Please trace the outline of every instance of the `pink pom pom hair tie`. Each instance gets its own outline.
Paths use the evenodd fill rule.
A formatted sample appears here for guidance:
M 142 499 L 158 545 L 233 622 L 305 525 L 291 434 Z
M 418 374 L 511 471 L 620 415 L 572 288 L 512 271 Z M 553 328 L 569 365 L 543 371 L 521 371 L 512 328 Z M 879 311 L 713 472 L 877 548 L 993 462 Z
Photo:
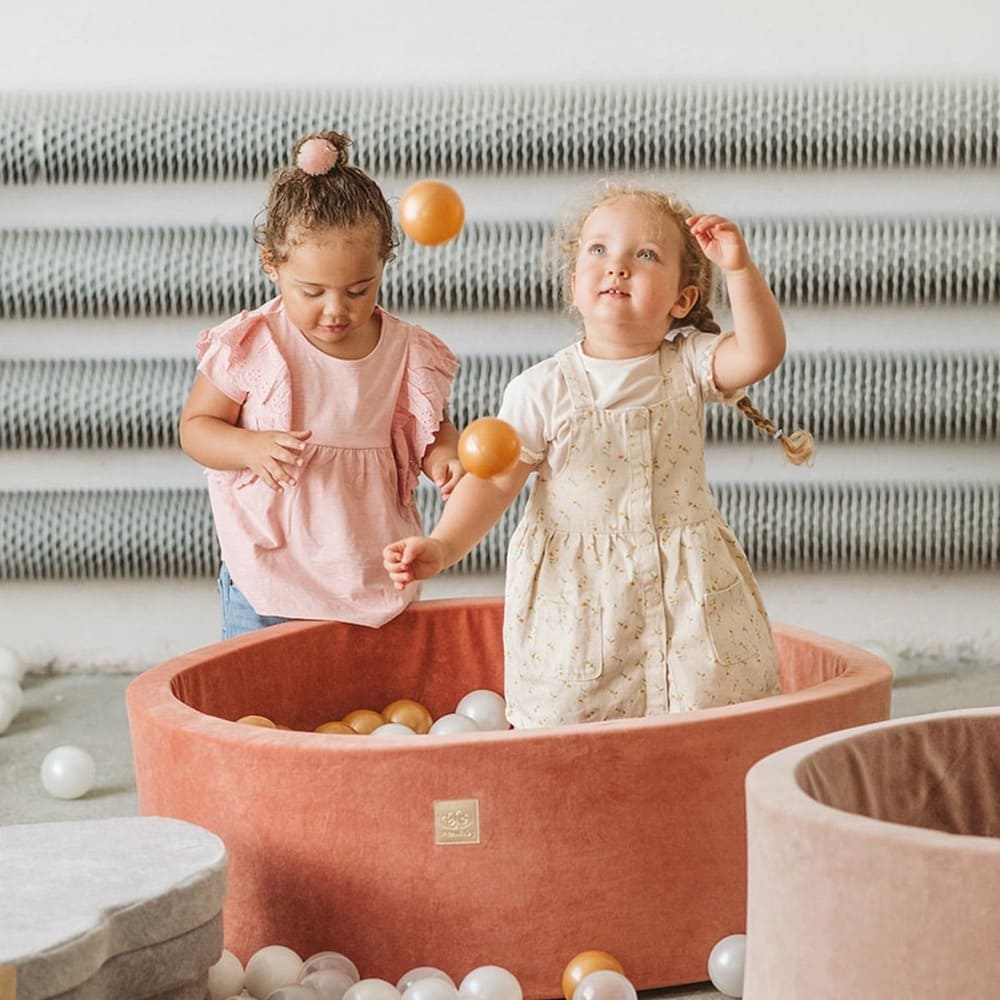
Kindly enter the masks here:
M 316 137 L 304 141 L 299 149 L 296 158 L 296 166 L 311 176 L 319 176 L 325 174 L 335 166 L 338 160 L 339 152 L 335 146 L 328 140 Z

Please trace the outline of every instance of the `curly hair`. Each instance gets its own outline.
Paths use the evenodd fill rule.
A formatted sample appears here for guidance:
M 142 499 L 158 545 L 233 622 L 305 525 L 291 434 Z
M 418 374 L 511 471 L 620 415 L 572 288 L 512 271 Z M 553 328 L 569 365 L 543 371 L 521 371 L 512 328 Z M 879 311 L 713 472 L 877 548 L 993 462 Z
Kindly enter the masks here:
M 681 238 L 682 250 L 680 287 L 694 286 L 698 293 L 695 304 L 686 316 L 673 318 L 670 329 L 686 326 L 693 326 L 706 332 L 719 333 L 721 329 L 714 317 L 709 304 L 714 296 L 716 277 L 715 268 L 702 252 L 696 240 L 685 222 L 693 213 L 690 207 L 676 195 L 659 192 L 628 183 L 604 181 L 597 195 L 560 225 L 557 238 L 561 262 L 562 292 L 565 305 L 573 312 L 571 285 L 574 265 L 578 253 L 582 229 L 590 215 L 598 208 L 625 198 L 637 199 L 652 211 L 673 222 Z
M 331 130 L 306 135 L 293 146 L 293 164 L 277 169 L 273 176 L 262 223 L 255 228 L 255 239 L 271 264 L 280 264 L 287 260 L 289 248 L 314 234 L 330 229 L 347 229 L 371 225 L 377 234 L 381 259 L 386 262 L 394 259 L 399 240 L 393 221 L 391 208 L 377 183 L 362 169 L 348 163 L 347 151 L 352 142 L 347 136 Z M 303 145 L 313 139 L 326 140 L 336 151 L 332 165 L 325 172 L 316 174 L 306 171 L 295 162 Z
M 557 235 L 564 302 L 571 312 L 575 311 L 572 302 L 572 276 L 580 245 L 580 235 L 589 216 L 598 208 L 626 198 L 638 200 L 654 213 L 673 222 L 681 238 L 681 264 L 680 287 L 695 286 L 698 298 L 686 316 L 672 318 L 670 329 L 692 326 L 701 331 L 718 334 L 722 331 L 709 306 L 714 296 L 716 276 L 715 268 L 702 251 L 686 222 L 693 214 L 691 207 L 674 194 L 664 193 L 629 183 L 605 181 L 601 184 L 598 194 L 590 199 L 586 206 L 569 216 L 560 226 Z M 749 396 L 743 395 L 735 404 L 738 410 L 760 430 L 779 441 L 787 460 L 797 466 L 810 461 L 815 453 L 814 438 L 808 431 L 800 429 L 787 433 L 780 429 L 753 404 Z

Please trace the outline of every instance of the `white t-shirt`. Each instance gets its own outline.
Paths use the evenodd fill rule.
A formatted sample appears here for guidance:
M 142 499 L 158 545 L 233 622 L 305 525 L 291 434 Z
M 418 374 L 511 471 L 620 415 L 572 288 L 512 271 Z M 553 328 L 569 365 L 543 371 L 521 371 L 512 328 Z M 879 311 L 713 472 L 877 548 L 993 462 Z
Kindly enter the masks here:
M 505 390 L 498 416 L 517 429 L 522 444 L 521 461 L 537 465 L 545 456 L 554 467 L 560 466 L 561 450 L 568 442 L 573 404 L 555 358 L 548 358 L 512 379 Z M 583 362 L 597 409 L 621 409 L 653 406 L 662 399 L 659 351 L 629 359 L 597 359 L 584 354 L 581 341 L 574 345 Z M 678 356 L 688 371 L 691 381 L 701 389 L 703 401 L 724 402 L 731 405 L 744 394 L 744 389 L 722 394 L 715 385 L 712 370 L 715 349 L 728 334 L 710 334 L 689 327 L 673 331 L 666 339 L 684 338 Z

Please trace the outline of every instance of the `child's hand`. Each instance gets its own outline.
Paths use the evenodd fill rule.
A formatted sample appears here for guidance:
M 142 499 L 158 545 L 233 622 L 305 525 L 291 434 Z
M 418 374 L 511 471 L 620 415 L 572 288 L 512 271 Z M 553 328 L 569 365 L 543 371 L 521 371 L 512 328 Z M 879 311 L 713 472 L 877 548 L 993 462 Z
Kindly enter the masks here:
M 416 580 L 426 579 L 437 574 L 444 568 L 445 562 L 443 543 L 429 536 L 412 536 L 389 544 L 383 550 L 383 564 L 398 591 Z
M 296 481 L 292 473 L 294 469 L 302 464 L 301 454 L 305 446 L 304 442 L 312 435 L 310 430 L 298 431 L 249 431 L 243 457 L 246 467 L 256 474 L 263 483 L 273 490 L 279 492 L 283 490 L 283 484 L 294 485 Z
M 455 486 L 466 472 L 457 456 L 451 459 L 440 461 L 430 470 L 430 477 L 440 489 L 443 500 L 447 500 Z
M 732 271 L 742 269 L 752 262 L 741 232 L 734 223 L 718 215 L 695 215 L 685 221 L 706 257 L 724 271 Z

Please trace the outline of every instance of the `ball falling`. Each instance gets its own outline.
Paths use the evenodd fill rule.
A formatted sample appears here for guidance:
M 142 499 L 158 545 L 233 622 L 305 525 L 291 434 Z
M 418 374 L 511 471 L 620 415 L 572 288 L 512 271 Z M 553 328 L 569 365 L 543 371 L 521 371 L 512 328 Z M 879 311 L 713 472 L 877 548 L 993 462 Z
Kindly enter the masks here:
M 464 223 L 464 205 L 458 193 L 446 183 L 436 180 L 422 180 L 412 185 L 401 197 L 398 210 L 399 222 L 406 235 L 417 243 L 432 246 L 444 244 L 457 236 Z
M 515 465 L 520 457 L 521 443 L 516 431 L 508 422 L 492 417 L 484 417 L 473 421 L 463 430 L 458 443 L 458 456 L 466 471 L 480 478 L 488 479 L 507 471 Z

